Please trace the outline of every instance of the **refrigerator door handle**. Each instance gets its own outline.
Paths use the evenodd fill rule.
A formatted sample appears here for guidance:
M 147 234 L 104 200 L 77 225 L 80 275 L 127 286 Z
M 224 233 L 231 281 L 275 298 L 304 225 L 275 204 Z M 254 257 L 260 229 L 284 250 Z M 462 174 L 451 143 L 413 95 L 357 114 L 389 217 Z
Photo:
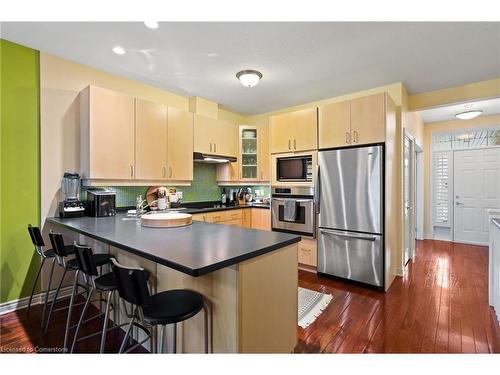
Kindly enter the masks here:
M 358 234 L 350 234 L 341 232 L 331 231 L 323 229 L 320 229 L 320 233 L 321 232 L 328 235 L 342 237 L 348 238 L 365 240 L 370 241 L 375 241 L 377 237 L 373 236 L 365 236 Z
M 316 209 L 316 214 L 319 214 L 320 212 L 320 206 L 321 182 L 320 171 L 320 167 L 318 164 L 317 168 L 316 183 L 315 193 Z

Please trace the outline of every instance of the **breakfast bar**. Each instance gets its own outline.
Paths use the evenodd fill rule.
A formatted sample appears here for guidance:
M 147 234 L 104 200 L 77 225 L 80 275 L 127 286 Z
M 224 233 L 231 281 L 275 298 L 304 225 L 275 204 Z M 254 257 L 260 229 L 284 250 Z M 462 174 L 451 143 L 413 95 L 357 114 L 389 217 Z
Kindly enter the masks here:
M 52 227 L 77 232 L 80 236 L 80 242 L 85 242 L 90 246 L 97 242 L 99 248 L 115 256 L 118 262 L 130 266 L 139 266 L 151 272 L 150 283 L 154 292 L 183 288 L 197 291 L 205 297 L 212 312 L 211 337 L 212 351 L 216 353 L 261 353 L 292 352 L 296 344 L 297 308 L 297 247 L 300 237 L 295 235 L 193 221 L 192 225 L 176 228 L 149 228 L 141 226 L 139 219 L 119 214 L 113 217 L 97 218 L 86 217 L 72 218 L 50 218 L 46 220 Z M 203 320 L 201 315 L 186 321 L 177 332 L 177 340 L 184 353 L 203 352 Z

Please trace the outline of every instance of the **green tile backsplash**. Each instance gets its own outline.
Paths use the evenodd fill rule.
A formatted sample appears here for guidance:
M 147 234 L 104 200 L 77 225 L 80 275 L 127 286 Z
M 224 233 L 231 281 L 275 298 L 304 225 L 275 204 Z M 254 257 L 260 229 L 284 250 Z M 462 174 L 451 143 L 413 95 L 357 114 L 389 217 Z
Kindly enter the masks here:
M 166 185 L 166 187 L 175 188 L 179 191 L 183 192 L 183 201 L 188 202 L 213 201 L 220 200 L 222 188 L 217 185 L 217 175 L 216 164 L 210 164 L 194 163 L 193 176 L 193 180 L 191 186 L 176 186 Z M 106 187 L 116 191 L 116 206 L 120 207 L 135 206 L 136 202 L 136 198 L 140 193 L 144 198 L 149 186 L 110 186 Z M 264 196 L 269 195 L 269 186 L 251 186 L 252 194 L 257 189 L 264 191 Z M 225 186 L 227 192 L 230 188 L 237 189 L 242 186 Z M 81 198 L 85 199 L 83 194 Z

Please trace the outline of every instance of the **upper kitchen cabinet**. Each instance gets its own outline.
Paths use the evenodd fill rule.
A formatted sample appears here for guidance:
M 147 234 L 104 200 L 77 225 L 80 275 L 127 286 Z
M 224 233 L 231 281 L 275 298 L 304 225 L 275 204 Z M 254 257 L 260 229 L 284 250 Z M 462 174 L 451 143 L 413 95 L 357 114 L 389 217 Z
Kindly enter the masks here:
M 313 150 L 317 149 L 317 108 L 310 108 L 302 110 L 278 115 L 270 117 L 270 145 L 271 153 L 291 152 L 300 151 Z
M 135 175 L 135 179 L 146 179 L 159 180 L 167 178 L 167 133 L 167 106 L 136 98 L 135 101 L 135 115 L 136 127 L 135 148 L 136 152 Z
M 215 131 L 219 132 L 218 136 L 221 140 L 218 145 L 216 154 L 226 156 L 235 156 L 238 160 L 235 162 L 219 164 L 217 166 L 217 181 L 222 183 L 227 182 L 238 182 L 241 178 L 241 172 L 240 168 L 241 162 L 241 157 L 238 153 L 238 126 L 231 123 L 220 122 L 220 126 L 216 127 Z
M 259 164 L 259 170 L 260 168 L 259 176 L 259 180 L 264 182 L 266 181 L 270 181 L 270 169 L 269 132 L 269 125 L 265 124 L 267 125 L 262 125 L 258 127 L 260 133 L 259 136 L 259 158 L 260 156 Z
M 319 117 L 319 123 L 318 136 L 319 148 L 325 148 L 339 146 L 349 144 L 351 135 L 350 110 L 350 101 L 345 101 L 341 102 L 332 103 L 319 107 L 318 113 Z
M 168 174 L 167 176 L 169 180 L 181 181 L 182 180 L 188 181 L 193 179 L 193 114 L 189 112 L 174 108 L 168 107 L 168 137 L 167 148 Z
M 235 135 L 236 129 L 236 125 L 211 118 L 195 114 L 194 117 L 194 151 L 202 153 L 237 157 L 237 139 Z
M 377 94 L 361 97 L 346 101 L 336 103 L 332 103 L 319 107 L 319 149 L 326 148 L 377 143 L 385 141 L 387 102 L 390 98 L 387 93 L 379 93 Z
M 133 179 L 135 175 L 134 152 L 135 147 L 134 120 L 134 97 L 94 86 L 89 86 L 80 93 L 81 107 L 81 173 L 84 179 Z
M 352 140 L 353 144 L 364 144 L 384 142 L 385 140 L 386 110 L 386 100 L 388 100 L 388 96 L 385 92 L 357 98 L 351 100 L 351 126 Z
M 258 127 L 243 125 L 239 127 L 239 133 L 240 167 L 241 168 L 240 175 L 242 181 L 257 181 L 259 180 L 260 152 L 259 141 L 260 131 Z

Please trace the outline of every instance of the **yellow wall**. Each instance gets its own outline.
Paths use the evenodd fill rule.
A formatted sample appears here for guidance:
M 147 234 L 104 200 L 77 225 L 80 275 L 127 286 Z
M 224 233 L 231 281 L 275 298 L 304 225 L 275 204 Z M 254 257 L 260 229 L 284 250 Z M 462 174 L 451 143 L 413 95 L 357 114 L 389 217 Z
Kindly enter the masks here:
M 425 238 L 430 238 L 431 229 L 430 216 L 430 181 L 431 159 L 430 161 L 432 138 L 433 134 L 439 132 L 452 132 L 456 130 L 474 128 L 494 126 L 500 125 L 500 115 L 494 115 L 492 116 L 486 116 L 468 120 L 456 120 L 428 123 L 426 123 L 424 127 L 424 208 L 424 234 Z
M 411 96 L 409 99 L 409 110 L 418 110 L 468 101 L 477 100 L 496 97 L 500 97 L 500 78 L 489 80 L 476 82 L 461 86 L 427 92 Z
M 58 195 L 63 171 L 74 170 L 78 171 L 80 167 L 79 128 L 80 115 L 78 95 L 81 90 L 90 84 L 106 88 L 185 110 L 189 110 L 189 98 L 148 85 L 134 81 L 53 56 L 45 53 L 40 53 L 41 116 L 41 218 L 43 223 L 46 217 L 54 215 L 58 201 L 63 197 Z M 220 109 L 218 118 L 231 122 L 238 122 L 245 117 L 226 110 Z

